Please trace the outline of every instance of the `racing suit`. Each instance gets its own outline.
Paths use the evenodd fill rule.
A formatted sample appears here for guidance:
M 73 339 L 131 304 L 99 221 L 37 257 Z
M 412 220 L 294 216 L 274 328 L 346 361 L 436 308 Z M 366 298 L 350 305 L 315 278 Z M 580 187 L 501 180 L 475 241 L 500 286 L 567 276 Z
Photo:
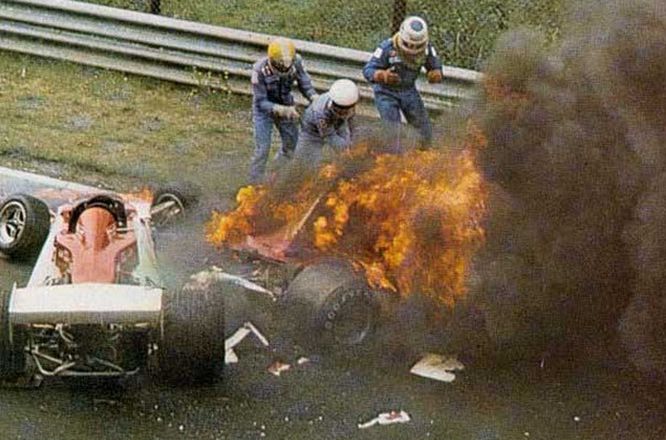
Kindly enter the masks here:
M 381 43 L 363 69 L 364 76 L 372 85 L 375 97 L 375 104 L 382 120 L 388 124 L 387 136 L 396 140 L 393 146 L 394 153 L 402 152 L 399 138 L 400 110 L 404 115 L 407 122 L 418 129 L 424 147 L 429 147 L 432 140 L 432 127 L 426 110 L 420 95 L 415 86 L 415 82 L 421 69 L 425 67 L 427 71 L 437 70 L 441 71 L 442 65 L 433 46 L 428 43 L 424 55 L 412 60 L 401 56 L 394 37 L 386 40 Z M 391 70 L 399 76 L 399 82 L 394 85 L 374 82 L 375 71 L 380 70 Z
M 306 163 L 310 166 L 315 167 L 321 162 L 323 145 L 327 144 L 335 151 L 340 152 L 350 148 L 352 142 L 351 138 L 350 121 L 354 112 L 349 113 L 342 117 L 335 112 L 331 105 L 332 101 L 327 92 L 314 100 L 304 113 L 301 125 L 301 131 L 296 150 L 296 156 L 300 163 Z
M 300 91 L 309 101 L 316 93 L 309 76 L 304 68 L 301 56 L 296 56 L 294 63 L 288 72 L 280 74 L 271 67 L 266 56 L 254 64 L 251 78 L 253 93 L 253 118 L 255 147 L 250 166 L 249 178 L 251 183 L 259 183 L 263 180 L 270 149 L 273 124 L 277 127 L 281 138 L 281 147 L 276 156 L 278 160 L 291 158 L 298 140 L 298 121 L 280 118 L 273 113 L 274 105 L 294 106 L 294 98 L 291 92 L 295 80 Z

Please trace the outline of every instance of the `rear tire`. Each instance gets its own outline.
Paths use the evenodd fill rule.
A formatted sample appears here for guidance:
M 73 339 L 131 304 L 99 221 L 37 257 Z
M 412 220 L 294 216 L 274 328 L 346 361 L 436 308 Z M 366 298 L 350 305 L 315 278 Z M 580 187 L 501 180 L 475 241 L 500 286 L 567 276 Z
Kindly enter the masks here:
M 195 384 L 212 383 L 219 379 L 224 365 L 224 312 L 221 288 L 215 283 L 204 287 L 197 283 L 189 282 L 176 293 L 166 293 L 164 297 L 164 319 L 162 339 L 159 351 L 159 368 L 161 377 L 172 384 Z
M 7 292 L 0 292 L 0 380 L 13 380 L 24 374 L 26 370 L 26 356 L 24 352 L 25 340 L 24 333 L 19 330 L 13 332 L 9 319 L 9 306 L 10 294 Z
M 23 194 L 16 194 L 5 200 L 0 206 L 0 252 L 10 257 L 21 259 L 28 259 L 38 254 L 48 234 L 50 226 L 50 214 L 47 205 L 39 199 Z
M 369 348 L 371 339 L 375 336 L 379 315 L 379 304 L 375 293 L 367 284 L 362 275 L 355 273 L 350 265 L 343 262 L 326 262 L 307 267 L 294 278 L 285 295 L 285 302 L 289 315 L 295 317 L 292 331 L 297 340 L 308 346 L 343 352 L 365 351 Z

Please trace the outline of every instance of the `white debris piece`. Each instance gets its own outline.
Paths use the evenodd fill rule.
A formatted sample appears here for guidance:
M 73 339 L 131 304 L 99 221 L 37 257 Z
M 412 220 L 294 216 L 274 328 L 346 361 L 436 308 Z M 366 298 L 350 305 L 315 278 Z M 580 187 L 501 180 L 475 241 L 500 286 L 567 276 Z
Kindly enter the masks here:
M 240 276 L 227 273 L 222 271 L 222 269 L 216 266 L 212 266 L 209 270 L 205 270 L 197 273 L 190 276 L 190 279 L 186 285 L 191 288 L 197 288 L 201 289 L 209 286 L 216 281 L 225 281 L 230 282 L 251 291 L 268 295 L 273 301 L 277 300 L 275 294 L 271 291 Z
M 237 355 L 234 351 L 233 349 L 230 349 L 225 351 L 225 364 L 230 365 L 228 364 L 238 363 L 239 359 Z
M 250 322 L 246 322 L 228 338 L 225 341 L 225 364 L 238 363 L 238 358 L 233 349 L 238 344 L 250 334 L 253 334 L 265 346 L 269 346 L 269 343 L 266 337 Z
M 451 372 L 465 369 L 464 366 L 455 356 L 445 356 L 437 354 L 428 353 L 411 368 L 410 373 L 435 380 L 446 382 L 452 382 L 457 377 Z
M 277 300 L 276 296 L 272 291 L 268 290 L 259 285 L 239 276 L 230 274 L 223 272 L 217 274 L 218 279 L 231 282 L 249 290 L 268 295 L 273 301 Z
M 375 425 L 386 425 L 398 423 L 406 423 L 412 420 L 411 419 L 408 413 L 402 410 L 398 411 L 392 411 L 385 413 L 381 413 L 373 419 L 363 423 L 357 425 L 359 429 L 365 429 L 371 427 Z
M 292 366 L 290 364 L 279 362 L 281 361 L 276 361 L 271 365 L 269 366 L 267 371 L 272 374 L 279 377 L 280 376 L 282 372 L 289 370 Z

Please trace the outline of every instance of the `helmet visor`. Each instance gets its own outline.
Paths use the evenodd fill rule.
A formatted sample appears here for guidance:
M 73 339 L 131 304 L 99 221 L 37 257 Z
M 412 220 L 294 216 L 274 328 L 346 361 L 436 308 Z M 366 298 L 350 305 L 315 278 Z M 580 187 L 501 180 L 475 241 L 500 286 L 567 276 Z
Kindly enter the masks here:
M 425 51 L 428 41 L 426 40 L 419 42 L 414 42 L 406 41 L 405 39 L 401 39 L 400 42 L 401 45 L 404 50 L 410 53 L 416 54 Z
M 355 105 L 347 106 L 341 106 L 332 101 L 331 104 L 331 109 L 334 114 L 339 118 L 343 119 L 347 119 L 355 114 Z
M 282 58 L 280 59 L 274 59 L 269 61 L 271 61 L 271 65 L 274 69 L 280 73 L 288 73 L 291 68 L 293 64 L 293 63 L 292 59 L 288 58 Z

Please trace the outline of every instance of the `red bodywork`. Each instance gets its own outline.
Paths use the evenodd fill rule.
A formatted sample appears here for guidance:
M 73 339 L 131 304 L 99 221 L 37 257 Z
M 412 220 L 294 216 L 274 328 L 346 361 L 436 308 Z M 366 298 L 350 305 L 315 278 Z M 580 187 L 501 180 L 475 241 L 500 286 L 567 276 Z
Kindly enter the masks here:
M 320 194 L 314 200 L 296 223 L 292 225 L 287 225 L 275 231 L 258 235 L 248 235 L 243 243 L 233 245 L 231 249 L 255 252 L 265 258 L 281 262 L 294 262 L 301 263 L 317 255 L 308 255 L 309 246 L 300 246 L 299 241 L 303 239 L 302 234 L 305 225 L 315 217 L 316 210 L 319 206 L 324 194 Z
M 101 283 L 120 283 L 123 276 L 129 276 L 136 264 L 137 244 L 135 233 L 131 230 L 124 230 L 124 222 L 120 225 L 118 215 L 103 205 L 93 205 L 76 212 L 77 206 L 65 207 L 60 211 L 65 220 L 63 229 L 57 232 L 55 239 L 56 252 L 55 257 L 55 262 L 62 275 L 72 283 L 96 282 Z M 125 216 L 134 215 L 134 211 L 126 210 L 122 207 Z

